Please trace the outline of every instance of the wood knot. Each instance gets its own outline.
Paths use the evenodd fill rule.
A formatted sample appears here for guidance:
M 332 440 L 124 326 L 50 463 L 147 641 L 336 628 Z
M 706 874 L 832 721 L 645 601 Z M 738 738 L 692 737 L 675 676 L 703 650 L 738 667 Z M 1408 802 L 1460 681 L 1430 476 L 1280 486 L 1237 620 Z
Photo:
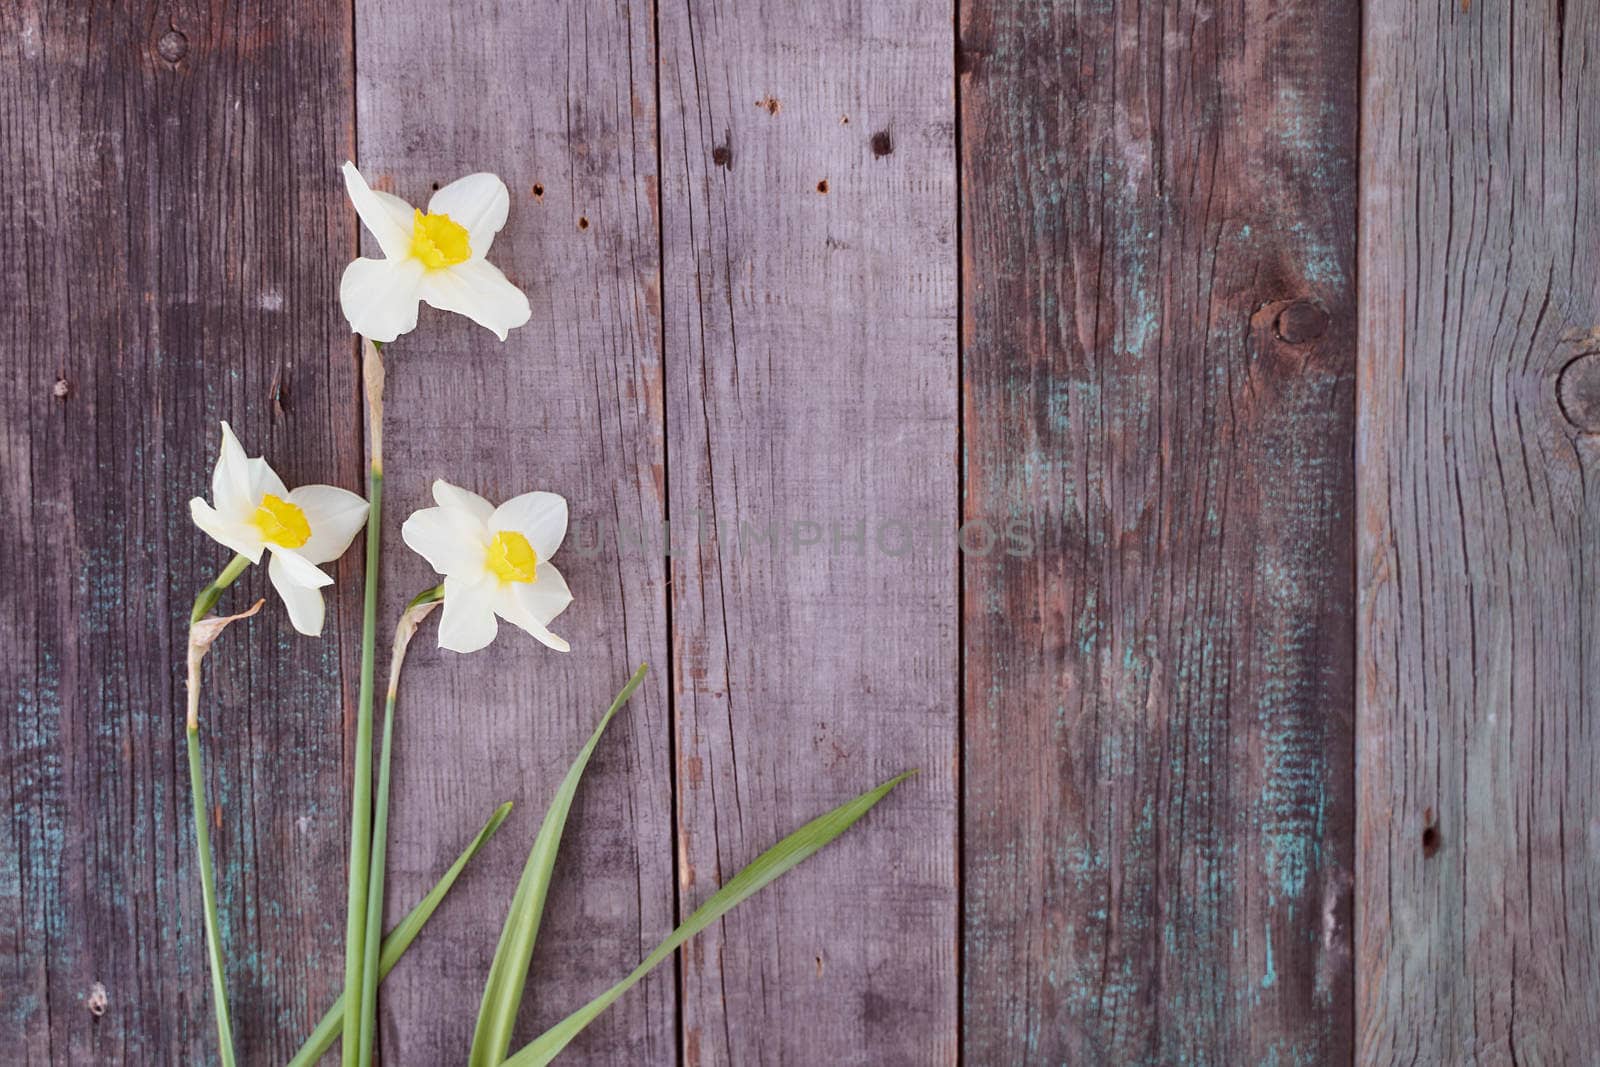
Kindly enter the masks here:
M 157 43 L 158 54 L 166 61 L 171 64 L 176 64 L 184 58 L 188 50 L 188 42 L 186 36 L 175 28 L 171 28 L 160 37 Z
M 52 388 L 52 395 L 59 400 L 65 400 L 70 396 L 72 389 L 71 384 L 66 378 L 62 377 L 56 380 Z
M 1573 358 L 1559 372 L 1556 382 L 1557 401 L 1564 417 L 1574 428 L 1584 433 L 1600 433 L 1600 352 L 1586 351 Z
M 1319 302 L 1309 299 L 1300 299 L 1288 303 L 1279 313 L 1274 324 L 1275 333 L 1279 340 L 1291 344 L 1305 344 L 1320 338 L 1325 332 L 1329 322 L 1329 313 Z

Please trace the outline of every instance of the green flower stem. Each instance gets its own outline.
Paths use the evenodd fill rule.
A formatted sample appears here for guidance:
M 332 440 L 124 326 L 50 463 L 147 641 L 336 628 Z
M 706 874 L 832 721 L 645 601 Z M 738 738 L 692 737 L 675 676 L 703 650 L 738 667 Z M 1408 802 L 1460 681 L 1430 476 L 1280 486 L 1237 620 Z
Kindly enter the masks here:
M 252 561 L 244 555 L 236 555 L 211 583 L 203 589 L 196 598 L 190 618 L 191 625 L 198 622 L 213 608 L 223 592 L 251 565 Z
M 201 876 L 208 958 L 221 1061 L 224 1067 L 233 1067 L 235 1062 L 230 1015 L 226 992 L 224 963 L 221 949 L 214 874 L 208 830 L 207 807 L 198 728 L 189 725 L 186 729 L 197 850 Z
M 226 972 L 222 954 L 204 777 L 199 736 L 199 711 L 202 662 L 212 643 L 231 622 L 253 615 L 261 606 L 260 602 L 241 614 L 228 618 L 206 617 L 226 588 L 232 585 L 251 563 L 247 556 L 237 555 L 196 598 L 191 616 L 187 650 L 186 699 L 186 737 L 198 864 L 200 868 L 208 963 L 211 980 L 220 1056 L 224 1067 L 232 1067 L 235 1062 L 230 1015 L 226 992 Z
M 352 806 L 347 915 L 345 985 L 345 1015 L 342 1037 L 341 1056 L 344 1067 L 360 1067 L 360 1060 L 367 907 L 372 839 L 372 744 L 376 618 L 380 563 L 381 503 L 383 476 L 382 447 L 382 398 L 384 373 L 381 358 L 372 341 L 364 342 L 363 373 L 368 404 L 370 458 L 362 642 Z
M 379 965 L 379 979 L 386 977 L 420 933 L 468 863 L 509 814 L 512 804 L 508 802 L 501 805 L 453 864 L 429 892 L 383 940 Z M 345 1000 L 342 994 L 325 1014 L 290 1063 L 289 1067 L 312 1067 L 339 1037 L 345 1013 Z
M 359 1062 L 366 1065 L 372 1061 L 378 984 L 381 979 L 380 966 L 388 817 L 393 745 L 393 723 L 400 675 L 409 644 L 420 624 L 438 605 L 442 598 L 442 586 L 430 590 L 413 600 L 403 613 L 395 632 L 386 700 L 377 791 L 374 801 L 374 816 L 366 911 L 365 953 L 363 965 Z

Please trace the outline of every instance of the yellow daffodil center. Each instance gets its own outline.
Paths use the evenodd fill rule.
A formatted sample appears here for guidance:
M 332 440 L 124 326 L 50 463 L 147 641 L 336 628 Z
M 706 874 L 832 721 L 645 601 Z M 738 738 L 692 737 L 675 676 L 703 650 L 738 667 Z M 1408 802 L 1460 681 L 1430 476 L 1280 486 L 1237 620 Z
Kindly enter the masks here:
M 439 269 L 465 262 L 471 255 L 468 231 L 445 214 L 425 214 L 419 209 L 414 209 L 414 218 L 411 254 L 431 269 Z
M 303 509 L 272 494 L 267 493 L 253 515 L 251 521 L 260 531 L 265 541 L 289 549 L 301 548 L 309 539 L 311 534 L 310 526 Z
M 504 583 L 531 583 L 536 581 L 537 556 L 529 541 L 520 533 L 513 531 L 500 531 L 487 548 L 486 567 Z

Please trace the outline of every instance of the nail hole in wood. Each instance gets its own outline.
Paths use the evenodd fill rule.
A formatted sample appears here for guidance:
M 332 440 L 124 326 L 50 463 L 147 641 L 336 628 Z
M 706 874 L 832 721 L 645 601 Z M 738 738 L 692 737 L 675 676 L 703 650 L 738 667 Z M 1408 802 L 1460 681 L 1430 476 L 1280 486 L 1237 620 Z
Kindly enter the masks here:
M 586 216 L 580 216 L 577 223 L 579 231 L 586 231 L 589 227 L 589 221 Z
M 724 144 L 713 147 L 712 158 L 715 165 L 731 170 L 732 164 L 732 153 L 730 145 Z
M 1431 858 L 1437 854 L 1441 846 L 1441 835 L 1436 823 L 1433 809 L 1427 808 L 1424 812 L 1424 825 L 1421 837 L 1422 852 L 1425 858 Z
M 781 103 L 777 98 L 769 94 L 770 95 L 756 101 L 756 106 L 765 109 L 769 114 L 774 116 L 780 112 L 781 108 Z
M 535 183 L 532 188 L 532 195 L 537 199 L 542 199 L 544 192 L 544 188 L 542 183 Z
M 892 136 L 888 130 L 881 130 L 872 135 L 871 142 L 871 147 L 875 157 L 882 158 L 891 154 L 894 150 Z
M 71 390 L 71 383 L 63 377 L 56 380 L 52 388 L 52 394 L 56 399 L 63 400 L 69 397 Z
M 826 194 L 829 190 L 829 182 L 824 178 L 817 183 L 816 190 L 820 194 Z

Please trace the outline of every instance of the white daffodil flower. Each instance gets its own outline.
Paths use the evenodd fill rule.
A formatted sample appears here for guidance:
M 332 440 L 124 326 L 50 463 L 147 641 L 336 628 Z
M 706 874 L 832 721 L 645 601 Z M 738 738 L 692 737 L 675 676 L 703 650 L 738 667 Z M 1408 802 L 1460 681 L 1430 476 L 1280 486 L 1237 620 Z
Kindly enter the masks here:
M 340 285 L 341 306 L 355 333 L 384 344 L 416 327 L 419 299 L 440 310 L 457 312 L 490 329 L 504 342 L 510 329 L 526 324 L 531 314 L 528 298 L 485 258 L 509 213 L 509 193 L 499 177 L 479 172 L 454 181 L 432 195 L 426 214 L 394 195 L 371 189 L 352 162 L 342 165 L 347 192 L 363 224 L 376 238 L 385 259 L 358 258 L 347 267 Z
M 564 539 L 569 515 L 566 499 L 551 492 L 532 492 L 513 498 L 497 508 L 482 497 L 438 479 L 432 485 L 437 507 L 418 510 L 403 523 L 402 539 L 444 577 L 444 608 L 439 630 L 439 646 L 464 654 L 490 645 L 498 630 L 497 616 L 520 627 L 551 648 L 565 652 L 571 646 L 547 627 L 573 601 L 561 573 L 549 561 Z
M 368 503 L 355 493 L 325 485 L 308 485 L 289 491 L 263 458 L 248 458 L 227 422 L 222 422 L 222 445 L 211 483 L 214 507 L 198 496 L 190 501 L 193 520 L 203 533 L 257 564 L 265 550 L 272 551 L 268 571 L 271 582 L 283 600 L 296 631 L 316 637 L 323 628 L 325 608 L 321 589 L 334 581 L 316 565 L 335 560 L 344 553 L 367 519 Z

